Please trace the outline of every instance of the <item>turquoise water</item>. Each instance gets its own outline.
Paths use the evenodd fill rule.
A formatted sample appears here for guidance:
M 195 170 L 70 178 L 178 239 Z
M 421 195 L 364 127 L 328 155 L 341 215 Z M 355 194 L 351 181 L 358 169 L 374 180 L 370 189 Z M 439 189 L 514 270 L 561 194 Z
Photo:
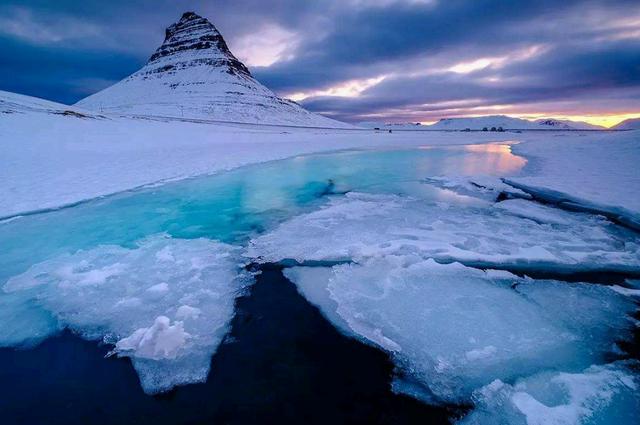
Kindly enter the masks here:
M 275 226 L 280 222 L 297 214 L 317 207 L 326 200 L 326 195 L 355 191 L 405 194 L 450 202 L 473 202 L 473 200 L 420 182 L 424 177 L 443 175 L 471 175 L 476 174 L 511 175 L 518 172 L 526 161 L 512 154 L 507 145 L 472 145 L 452 147 L 432 147 L 408 150 L 381 150 L 351 151 L 303 156 L 245 167 L 216 175 L 190 179 L 115 195 L 56 211 L 24 217 L 0 224 L 0 284 L 34 264 L 56 255 L 105 244 L 129 246 L 141 238 L 163 232 L 178 238 L 208 238 L 241 245 L 250 238 Z

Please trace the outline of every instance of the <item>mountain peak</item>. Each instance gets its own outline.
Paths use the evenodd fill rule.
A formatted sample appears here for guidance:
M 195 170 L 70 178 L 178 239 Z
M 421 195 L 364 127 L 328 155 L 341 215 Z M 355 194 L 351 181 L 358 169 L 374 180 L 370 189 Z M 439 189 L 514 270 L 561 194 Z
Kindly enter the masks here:
M 184 12 L 180 20 L 183 21 L 183 20 L 198 19 L 203 19 L 203 17 L 192 11 L 186 11 L 188 12 Z
M 159 68 L 163 71 L 168 71 L 174 69 L 175 62 L 187 55 L 193 57 L 194 52 L 198 56 L 198 60 L 205 62 L 214 67 L 223 67 L 227 73 L 243 76 L 251 76 L 248 68 L 232 54 L 222 36 L 215 26 L 207 19 L 191 11 L 184 13 L 179 20 L 171 25 L 166 29 L 164 42 L 149 59 L 148 66 L 167 62 L 164 67 Z
M 151 116 L 176 119 L 193 118 L 256 124 L 279 124 L 301 126 L 332 127 L 350 127 L 347 125 L 307 111 L 297 104 L 281 98 L 253 78 L 246 66 L 232 54 L 221 34 L 209 20 L 193 12 L 187 12 L 166 29 L 164 42 L 153 54 L 145 66 L 119 82 L 80 101 L 77 105 L 87 110 L 141 116 Z

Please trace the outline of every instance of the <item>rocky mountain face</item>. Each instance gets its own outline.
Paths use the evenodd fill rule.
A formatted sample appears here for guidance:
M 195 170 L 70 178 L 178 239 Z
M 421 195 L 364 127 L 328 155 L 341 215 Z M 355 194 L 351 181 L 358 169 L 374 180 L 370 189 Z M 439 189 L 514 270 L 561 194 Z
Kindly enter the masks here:
M 246 66 L 232 54 L 219 31 L 206 19 L 192 12 L 186 12 L 179 21 L 166 29 L 165 41 L 150 58 L 147 66 L 151 68 L 149 72 L 174 72 L 180 69 L 187 69 L 192 66 L 203 65 L 219 68 L 232 75 L 247 77 L 252 77 Z M 205 57 L 193 58 L 193 53 L 204 50 Z M 154 64 L 163 65 L 155 68 Z
M 145 66 L 130 76 L 108 88 L 76 103 L 80 107 L 101 112 L 134 115 L 162 116 L 178 118 L 194 118 L 247 123 L 331 127 L 348 127 L 348 125 L 307 111 L 294 102 L 280 98 L 253 78 L 248 68 L 231 53 L 223 37 L 210 21 L 192 12 L 186 12 L 178 21 L 167 28 L 164 42 L 150 58 Z

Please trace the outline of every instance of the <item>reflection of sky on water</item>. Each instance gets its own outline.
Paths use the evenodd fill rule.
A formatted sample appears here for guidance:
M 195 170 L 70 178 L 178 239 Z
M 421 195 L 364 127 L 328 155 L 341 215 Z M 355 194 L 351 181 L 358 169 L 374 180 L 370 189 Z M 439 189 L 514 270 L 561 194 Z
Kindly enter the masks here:
M 469 145 L 464 147 L 466 151 L 470 152 L 484 154 L 480 156 L 466 156 L 464 162 L 463 169 L 465 175 L 490 174 L 508 175 L 518 172 L 527 163 L 524 158 L 512 154 L 510 144 L 485 144 L 481 145 Z

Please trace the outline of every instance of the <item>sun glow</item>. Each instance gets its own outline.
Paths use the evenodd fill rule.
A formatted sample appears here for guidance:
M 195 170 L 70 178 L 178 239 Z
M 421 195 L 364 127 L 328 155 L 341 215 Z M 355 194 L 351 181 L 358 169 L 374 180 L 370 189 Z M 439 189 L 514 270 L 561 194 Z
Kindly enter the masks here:
M 640 112 L 636 112 L 632 113 L 615 114 L 593 115 L 583 115 L 561 114 L 555 114 L 551 113 L 543 114 L 517 114 L 512 116 L 532 120 L 542 118 L 547 118 L 551 116 L 557 119 L 586 122 L 590 124 L 602 126 L 606 128 L 610 128 L 627 119 L 640 118 Z

